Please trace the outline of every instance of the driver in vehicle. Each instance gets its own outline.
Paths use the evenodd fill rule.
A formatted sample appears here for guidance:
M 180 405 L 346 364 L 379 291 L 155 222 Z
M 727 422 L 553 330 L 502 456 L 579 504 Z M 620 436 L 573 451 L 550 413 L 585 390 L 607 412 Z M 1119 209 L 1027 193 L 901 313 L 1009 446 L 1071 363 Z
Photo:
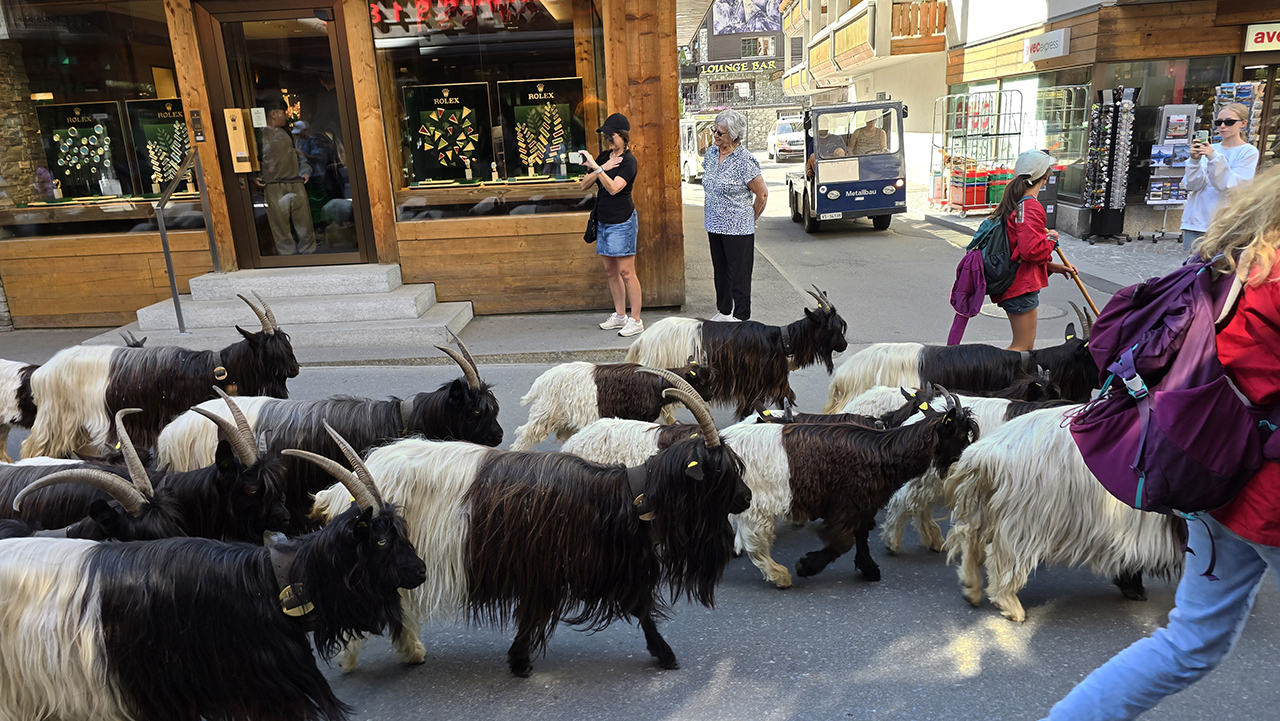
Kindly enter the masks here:
M 875 126 L 878 116 L 870 116 L 864 126 L 855 131 L 851 138 L 852 154 L 857 155 L 866 155 L 883 153 L 887 151 L 888 145 L 886 131 Z
M 828 129 L 819 128 L 816 142 L 817 152 L 823 159 L 839 158 L 846 157 L 848 150 L 843 136 L 831 133 Z M 810 156 L 806 164 L 806 178 L 814 178 L 814 169 L 815 157 Z

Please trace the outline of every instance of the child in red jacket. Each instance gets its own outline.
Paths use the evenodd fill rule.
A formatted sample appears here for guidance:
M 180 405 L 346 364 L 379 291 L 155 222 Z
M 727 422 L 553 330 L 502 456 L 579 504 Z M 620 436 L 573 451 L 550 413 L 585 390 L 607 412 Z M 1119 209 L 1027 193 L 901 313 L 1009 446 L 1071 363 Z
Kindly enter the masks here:
M 1032 150 L 1021 154 L 1015 164 L 1015 177 L 1009 184 L 1001 202 L 990 217 L 1004 217 L 1013 260 L 1020 262 L 1013 283 L 1005 293 L 991 297 L 1008 314 L 1014 339 L 1008 349 L 1018 351 L 1031 350 L 1035 344 L 1040 290 L 1048 285 L 1048 276 L 1057 272 L 1069 277 L 1077 273 L 1073 266 L 1050 261 L 1057 242 L 1058 232 L 1045 229 L 1046 219 L 1044 208 L 1035 197 L 1046 184 L 1052 163 L 1051 157 L 1042 151 Z

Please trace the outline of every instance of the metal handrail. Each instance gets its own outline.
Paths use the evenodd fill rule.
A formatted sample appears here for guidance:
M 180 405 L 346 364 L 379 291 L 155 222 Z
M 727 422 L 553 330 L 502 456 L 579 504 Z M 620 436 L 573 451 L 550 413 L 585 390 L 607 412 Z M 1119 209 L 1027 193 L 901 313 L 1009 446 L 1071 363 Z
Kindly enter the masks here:
M 167 233 L 164 215 L 164 210 L 178 184 L 194 164 L 197 176 L 203 179 L 203 174 L 197 148 L 192 147 L 172 179 L 162 193 L 160 199 L 156 205 L 156 214 L 175 312 L 180 335 L 187 335 Z M 213 231 L 208 200 L 201 181 L 200 194 L 205 225 L 209 239 L 214 269 L 221 269 L 220 261 Z

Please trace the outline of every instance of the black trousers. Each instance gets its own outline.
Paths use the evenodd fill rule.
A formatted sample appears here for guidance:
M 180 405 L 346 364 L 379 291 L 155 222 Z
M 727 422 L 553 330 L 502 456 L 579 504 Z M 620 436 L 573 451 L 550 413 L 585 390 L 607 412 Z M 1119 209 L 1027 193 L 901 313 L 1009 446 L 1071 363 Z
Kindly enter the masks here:
M 751 285 L 754 257 L 754 233 L 745 235 L 729 235 L 709 232 L 710 253 L 713 265 L 717 309 L 720 313 L 733 316 L 740 320 L 749 320 L 751 313 Z

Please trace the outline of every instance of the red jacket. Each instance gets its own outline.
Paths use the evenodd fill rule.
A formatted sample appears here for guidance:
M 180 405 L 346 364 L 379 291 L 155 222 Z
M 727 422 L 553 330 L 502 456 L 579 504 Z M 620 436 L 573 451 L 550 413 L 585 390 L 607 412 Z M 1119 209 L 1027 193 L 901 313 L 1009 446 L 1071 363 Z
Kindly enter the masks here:
M 1004 293 L 991 299 L 997 303 L 1044 288 L 1048 285 L 1047 263 L 1051 260 L 1055 242 L 1047 236 L 1045 210 L 1035 197 L 1029 197 L 1020 203 L 1018 212 L 1009 216 L 1006 223 L 1006 229 L 1013 258 L 1021 263 L 1010 288 Z
M 1241 296 L 1233 319 L 1217 336 L 1218 355 L 1231 379 L 1242 393 L 1253 403 L 1268 406 L 1280 403 L 1280 278 L 1280 263 L 1274 267 L 1269 281 L 1259 286 L 1247 286 Z M 1243 538 L 1266 546 L 1280 547 L 1280 463 L 1267 461 L 1238 495 L 1225 507 L 1212 513 L 1214 517 Z

